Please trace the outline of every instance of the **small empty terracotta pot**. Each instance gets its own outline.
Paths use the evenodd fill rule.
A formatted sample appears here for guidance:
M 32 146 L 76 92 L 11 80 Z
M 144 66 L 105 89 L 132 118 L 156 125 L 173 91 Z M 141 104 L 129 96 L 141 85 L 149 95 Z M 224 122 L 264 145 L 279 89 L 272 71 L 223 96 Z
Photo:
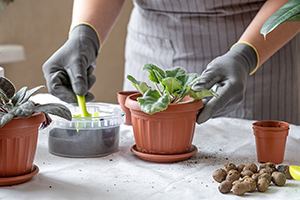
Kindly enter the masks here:
M 289 123 L 288 123 L 281 121 L 259 121 L 254 123 L 253 124 L 253 128 L 255 137 L 258 163 L 259 161 L 260 163 L 267 162 L 272 162 L 276 164 L 279 164 L 283 162 L 285 150 L 286 143 L 286 139 L 288 135 L 289 129 Z
M 126 120 L 124 124 L 128 125 L 132 125 L 131 120 L 131 115 L 130 111 L 125 105 L 126 98 L 130 95 L 136 93 L 138 93 L 138 91 L 121 91 L 117 93 L 118 102 L 122 110 L 125 112 L 126 116 Z

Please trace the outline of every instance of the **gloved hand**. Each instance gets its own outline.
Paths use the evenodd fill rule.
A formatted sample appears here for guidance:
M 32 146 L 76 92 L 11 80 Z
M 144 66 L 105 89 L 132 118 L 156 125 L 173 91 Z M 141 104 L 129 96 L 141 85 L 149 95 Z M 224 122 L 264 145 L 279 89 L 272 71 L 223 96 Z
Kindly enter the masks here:
M 87 24 L 79 24 L 73 28 L 69 35 L 69 38 L 62 47 L 55 52 L 43 65 L 43 71 L 47 86 L 48 89 L 51 94 L 66 102 L 71 103 L 77 102 L 75 94 L 85 96 L 86 101 L 91 101 L 94 99 L 94 95 L 88 92 L 96 81 L 96 77 L 92 74 L 96 66 L 95 61 L 97 57 L 100 46 L 100 39 L 96 31 L 92 27 Z
M 212 117 L 216 117 L 224 115 L 229 113 L 235 110 L 239 106 L 242 101 L 244 97 L 248 75 L 254 73 L 258 66 L 258 60 L 259 58 L 257 52 L 253 46 L 248 43 L 237 43 L 225 54 L 216 58 L 211 62 L 208 65 L 201 75 L 202 79 L 198 82 L 192 87 L 193 90 L 210 89 L 214 86 L 214 90 L 220 96 L 217 98 L 213 98 L 206 100 L 208 101 L 203 100 L 204 106 L 202 110 L 198 114 L 197 123 L 200 124 L 206 121 Z

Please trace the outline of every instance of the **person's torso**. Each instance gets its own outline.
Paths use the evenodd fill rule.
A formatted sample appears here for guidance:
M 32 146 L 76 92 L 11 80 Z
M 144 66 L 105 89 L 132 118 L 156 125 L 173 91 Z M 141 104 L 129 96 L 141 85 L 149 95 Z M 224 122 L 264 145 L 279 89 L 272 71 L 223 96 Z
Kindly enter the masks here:
M 181 66 L 189 72 L 195 72 L 199 75 L 214 58 L 227 52 L 234 43 L 238 40 L 261 7 L 265 1 L 253 0 L 140 0 L 134 0 L 134 7 L 128 27 L 125 56 L 126 57 L 124 87 L 125 90 L 129 90 L 134 89 L 130 82 L 126 79 L 126 75 L 131 74 L 139 80 L 145 80 L 148 76 L 147 72 L 142 72 L 142 66 L 147 63 L 153 63 L 164 70 L 176 66 Z M 300 97 L 299 84 L 300 64 L 298 57 L 300 50 L 299 44 L 300 38 L 299 33 L 296 37 L 261 66 L 256 73 L 248 78 L 247 88 L 244 101 L 238 109 L 228 116 L 242 118 L 262 120 L 263 119 L 277 119 L 287 121 L 291 123 L 300 124 L 300 117 L 297 116 L 300 111 Z
M 135 6 L 147 11 L 167 13 L 176 14 L 186 15 L 195 14 L 205 16 L 224 16 L 233 15 L 239 13 L 243 13 L 247 12 L 256 11 L 261 7 L 265 0 L 134 0 Z

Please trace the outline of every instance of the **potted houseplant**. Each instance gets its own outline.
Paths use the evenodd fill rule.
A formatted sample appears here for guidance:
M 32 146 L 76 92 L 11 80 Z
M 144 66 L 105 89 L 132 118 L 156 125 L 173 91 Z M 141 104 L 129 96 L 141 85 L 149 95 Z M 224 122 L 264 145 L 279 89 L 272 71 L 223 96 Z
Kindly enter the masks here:
M 5 7 L 4 4 L 8 5 L 13 2 L 15 1 L 13 0 L 1 0 L 0 5 L 0 10 L 4 10 Z
M 290 1 L 286 3 L 277 11 L 269 18 L 267 20 L 263 25 L 261 28 L 260 33 L 264 35 L 264 37 L 273 30 L 280 25 L 285 22 L 294 21 L 300 21 L 300 0 L 290 0 Z
M 138 81 L 129 74 L 127 77 L 139 92 L 131 95 L 127 98 L 125 104 L 131 111 L 131 117 L 135 140 L 136 144 L 131 148 L 132 152 L 145 160 L 159 162 L 169 162 L 178 161 L 186 159 L 197 152 L 197 148 L 191 144 L 193 139 L 197 113 L 199 109 L 203 107 L 202 98 L 209 96 L 217 96 L 214 92 L 210 90 L 195 91 L 191 89 L 192 85 L 201 79 L 195 73 L 187 74 L 183 68 L 179 67 L 175 67 L 165 71 L 161 69 L 153 64 L 144 64 L 143 69 L 149 72 L 149 79 L 154 83 L 155 89 L 153 89 L 144 82 Z
M 43 85 L 29 90 L 25 86 L 16 92 L 15 86 L 13 84 L 10 80 L 4 77 L 0 77 L 0 158 L 0 185 L 11 185 L 25 182 L 38 172 L 38 167 L 33 164 L 36 150 L 38 135 L 38 128 L 45 128 L 51 123 L 51 119 L 48 114 L 52 114 L 69 120 L 73 119 L 71 113 L 67 107 L 61 104 L 53 103 L 41 105 L 35 103 L 29 99 L 35 92 L 44 87 Z

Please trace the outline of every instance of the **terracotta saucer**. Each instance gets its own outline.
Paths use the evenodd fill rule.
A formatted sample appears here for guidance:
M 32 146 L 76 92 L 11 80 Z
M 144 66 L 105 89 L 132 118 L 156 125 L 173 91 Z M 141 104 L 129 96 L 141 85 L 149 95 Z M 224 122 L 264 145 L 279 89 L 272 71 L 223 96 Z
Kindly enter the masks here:
M 31 178 L 39 172 L 39 170 L 38 166 L 34 165 L 32 172 L 31 172 L 27 174 L 18 176 L 10 177 L 0 177 L 0 186 L 9 186 L 18 184 L 23 183 L 30 180 Z
M 163 163 L 168 163 L 177 162 L 181 161 L 186 160 L 192 156 L 192 155 L 196 154 L 198 150 L 196 146 L 192 145 L 190 151 L 186 152 L 188 153 L 177 154 L 167 155 L 155 154 L 151 154 L 140 152 L 137 149 L 136 145 L 134 145 L 131 147 L 131 151 L 141 159 L 144 160 L 152 162 Z

